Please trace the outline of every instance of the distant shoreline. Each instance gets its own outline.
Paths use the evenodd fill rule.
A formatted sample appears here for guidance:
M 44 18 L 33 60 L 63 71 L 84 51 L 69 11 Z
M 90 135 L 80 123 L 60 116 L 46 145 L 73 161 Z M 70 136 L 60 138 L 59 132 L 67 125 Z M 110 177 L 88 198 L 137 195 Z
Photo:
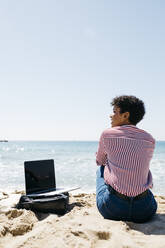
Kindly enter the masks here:
M 89 142 L 93 143 L 91 142 L 96 142 L 96 143 L 100 141 L 98 140 L 10 140 L 10 142 L 68 142 L 68 143 L 71 142 Z M 163 142 L 161 143 L 165 142 L 165 140 L 156 140 L 156 144 L 158 142 Z M 0 142 L 9 142 L 8 140 L 0 140 Z

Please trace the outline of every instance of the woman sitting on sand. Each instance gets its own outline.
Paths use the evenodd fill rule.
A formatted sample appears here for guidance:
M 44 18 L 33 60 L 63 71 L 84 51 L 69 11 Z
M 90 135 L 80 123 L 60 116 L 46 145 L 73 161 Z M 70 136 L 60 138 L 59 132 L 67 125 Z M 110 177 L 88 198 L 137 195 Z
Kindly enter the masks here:
M 136 124 L 141 121 L 145 113 L 144 103 L 139 99 L 133 96 L 124 96 L 113 98 L 112 104 L 114 113 L 110 116 L 112 128 L 106 129 L 102 134 L 100 138 L 98 150 L 96 157 L 97 165 L 100 165 L 97 171 L 96 188 L 96 198 L 98 210 L 105 219 L 139 222 L 140 223 L 148 221 L 156 212 L 157 208 L 157 204 L 152 193 L 149 188 L 153 187 L 152 179 L 152 175 L 149 169 L 150 161 L 152 157 L 155 145 L 155 141 L 149 133 L 136 127 Z

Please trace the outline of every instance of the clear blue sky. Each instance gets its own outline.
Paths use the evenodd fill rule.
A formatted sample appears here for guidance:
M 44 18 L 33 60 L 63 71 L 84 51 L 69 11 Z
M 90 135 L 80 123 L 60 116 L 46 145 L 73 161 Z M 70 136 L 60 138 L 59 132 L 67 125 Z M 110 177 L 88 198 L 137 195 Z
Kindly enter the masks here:
M 6 138 L 11 140 L 97 140 L 104 129 L 110 126 L 109 115 L 112 110 L 110 103 L 113 97 L 123 94 L 135 95 L 145 101 L 147 111 L 145 119 L 137 126 L 148 131 L 158 140 L 165 140 L 165 116 L 164 112 L 165 102 L 165 11 L 165 0 L 101 0 L 51 0 L 47 1 L 39 0 L 8 0 L 1 1 L 0 16 L 0 114 L 1 119 L 0 130 L 0 138 Z

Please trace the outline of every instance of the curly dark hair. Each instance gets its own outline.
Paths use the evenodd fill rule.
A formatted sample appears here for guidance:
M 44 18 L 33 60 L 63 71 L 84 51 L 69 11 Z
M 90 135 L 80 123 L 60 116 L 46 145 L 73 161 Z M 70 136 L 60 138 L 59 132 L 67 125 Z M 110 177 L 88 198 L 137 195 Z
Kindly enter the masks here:
M 135 96 L 123 95 L 122 96 L 116 97 L 112 100 L 111 105 L 120 108 L 120 113 L 130 112 L 129 120 L 131 124 L 135 125 L 142 120 L 145 113 L 145 109 L 144 102 L 136 97 Z

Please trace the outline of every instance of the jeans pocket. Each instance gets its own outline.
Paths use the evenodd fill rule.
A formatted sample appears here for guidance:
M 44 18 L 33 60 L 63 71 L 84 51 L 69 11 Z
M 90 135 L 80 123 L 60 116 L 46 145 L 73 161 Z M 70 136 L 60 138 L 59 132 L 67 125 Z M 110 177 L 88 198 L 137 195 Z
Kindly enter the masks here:
M 157 208 L 157 204 L 153 195 L 150 191 L 147 196 L 144 198 L 140 200 L 134 202 L 133 207 L 133 214 L 132 212 L 133 221 L 138 222 L 144 222 L 151 218 L 156 212 Z
M 109 215 L 110 218 L 113 219 L 117 220 L 121 218 L 121 209 L 122 207 L 119 203 L 118 205 L 118 200 L 114 194 L 109 191 L 104 195 L 103 200 L 105 210 Z

